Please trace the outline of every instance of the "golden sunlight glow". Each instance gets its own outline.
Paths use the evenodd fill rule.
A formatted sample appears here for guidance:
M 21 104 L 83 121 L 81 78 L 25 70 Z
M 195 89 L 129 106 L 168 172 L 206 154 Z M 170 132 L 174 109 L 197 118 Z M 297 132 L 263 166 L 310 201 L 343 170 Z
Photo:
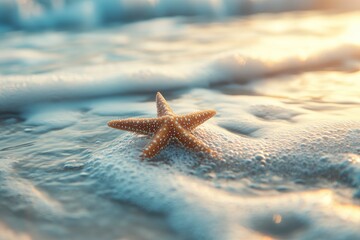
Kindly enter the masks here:
M 330 192 L 326 194 L 321 198 L 322 202 L 323 203 L 327 205 L 330 205 L 332 203 L 333 199 L 331 192 Z
M 221 8 L 222 1 L 220 0 L 210 0 L 212 6 L 216 11 L 217 8 Z
M 275 239 L 269 236 L 264 236 L 260 239 L 265 240 L 272 240 Z
M 19 233 L 13 230 L 9 227 L 3 223 L 1 221 L 0 224 L 1 239 L 9 239 L 26 240 L 32 240 L 31 236 L 25 233 Z
M 343 219 L 347 221 L 351 221 L 358 222 L 360 221 L 360 207 L 355 205 L 347 204 L 343 204 L 339 203 L 332 206 L 333 211 L 336 211 L 339 216 Z
M 153 6 L 157 5 L 159 1 L 160 0 L 148 0 L 149 3 Z
M 313 4 L 315 8 L 326 9 L 353 9 L 359 6 L 359 1 L 357 0 L 345 0 L 347 1 L 341 0 L 313 0 Z
M 345 30 L 344 35 L 344 41 L 350 43 L 355 44 L 359 44 L 360 42 L 360 36 L 359 25 L 360 19 L 358 18 L 356 19 L 350 18 L 346 21 L 349 23 L 349 27 Z
M 351 163 L 356 164 L 360 164 L 360 157 L 357 155 L 353 154 L 349 154 L 349 159 L 347 160 Z
M 282 216 L 279 214 L 275 214 L 274 213 L 273 218 L 274 223 L 278 224 L 281 223 L 282 219 Z

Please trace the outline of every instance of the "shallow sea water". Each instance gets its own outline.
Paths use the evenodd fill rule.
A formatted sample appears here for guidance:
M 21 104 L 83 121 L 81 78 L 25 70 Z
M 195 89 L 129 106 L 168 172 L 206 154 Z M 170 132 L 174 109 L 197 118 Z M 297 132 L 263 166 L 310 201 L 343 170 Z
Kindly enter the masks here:
M 360 21 L 359 12 L 310 12 L 268 13 L 212 20 L 198 17 L 168 17 L 82 31 L 11 31 L 2 33 L 0 47 L 0 224 L 1 239 L 254 239 L 360 239 L 360 82 L 360 35 L 356 30 Z M 153 160 L 139 162 L 140 153 L 148 138 L 112 129 L 106 126 L 107 121 L 119 118 L 156 116 L 154 97 L 157 91 L 161 91 L 175 112 L 180 114 L 206 109 L 216 109 L 218 114 L 195 131 L 197 136 L 220 153 L 221 161 L 171 145 Z

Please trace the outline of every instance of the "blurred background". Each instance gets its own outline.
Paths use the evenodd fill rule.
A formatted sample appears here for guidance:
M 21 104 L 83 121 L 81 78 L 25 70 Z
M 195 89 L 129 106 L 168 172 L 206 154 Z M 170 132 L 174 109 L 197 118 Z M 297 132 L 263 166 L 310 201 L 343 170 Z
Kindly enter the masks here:
M 75 0 L 71 1 L 59 0 L 48 1 L 44 0 L 0 0 L 0 31 L 2 40 L 0 44 L 0 60 L 3 94 L 2 108 L 10 108 L 23 103 L 54 98 L 67 98 L 77 96 L 94 96 L 124 93 L 143 92 L 199 87 L 224 86 L 234 83 L 243 91 L 258 92 L 252 80 L 280 76 L 294 77 L 293 73 L 300 73 L 302 78 L 312 78 L 321 73 L 320 80 L 313 81 L 303 95 L 315 94 L 314 98 L 321 96 L 332 98 L 328 93 L 333 88 L 330 83 L 324 90 L 322 82 L 331 82 L 328 76 L 339 75 L 347 80 L 349 75 L 343 72 L 358 71 L 360 33 L 358 32 L 360 2 L 355 0 L 336 1 L 308 0 L 300 1 L 270 0 L 199 0 L 195 1 L 141 0 Z M 287 90 L 281 92 L 268 86 L 268 94 L 290 97 Z M 36 90 L 36 94 L 27 93 L 30 87 Z M 354 96 L 352 90 L 348 89 L 347 97 Z M 287 81 L 298 83 L 300 78 L 296 77 L 295 81 Z M 324 72 L 331 69 L 341 70 Z M 327 90 L 322 93 L 314 93 Z
M 200 0 L 193 1 L 185 0 L 184 1 L 176 0 L 171 1 L 167 0 L 87 0 L 1 0 L 0 5 L 0 23 L 3 31 L 8 30 L 32 30 L 57 29 L 87 29 L 97 27 L 101 27 L 116 23 L 124 24 L 130 22 L 162 17 L 189 16 L 199 16 L 206 17 L 210 19 L 220 19 L 225 17 L 249 15 L 259 13 L 271 13 L 293 11 L 320 10 L 354 10 L 360 8 L 360 3 L 356 0 L 310 0 L 298 1 L 292 0 L 288 1 L 282 0 Z

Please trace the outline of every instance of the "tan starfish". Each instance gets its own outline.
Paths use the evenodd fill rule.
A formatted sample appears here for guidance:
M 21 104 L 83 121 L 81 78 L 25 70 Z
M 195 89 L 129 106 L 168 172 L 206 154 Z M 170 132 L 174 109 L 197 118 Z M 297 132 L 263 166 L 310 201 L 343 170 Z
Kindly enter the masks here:
M 108 126 L 118 129 L 152 136 L 151 142 L 146 146 L 141 155 L 142 159 L 147 158 L 151 158 L 158 154 L 163 149 L 173 140 L 178 142 L 185 147 L 189 149 L 209 154 L 214 157 L 218 155 L 201 141 L 193 135 L 192 131 L 198 126 L 215 115 L 217 111 L 211 110 L 206 110 L 184 115 L 176 115 L 169 106 L 164 97 L 158 92 L 156 96 L 157 110 L 157 118 L 133 118 L 118 120 L 113 120 L 108 122 Z

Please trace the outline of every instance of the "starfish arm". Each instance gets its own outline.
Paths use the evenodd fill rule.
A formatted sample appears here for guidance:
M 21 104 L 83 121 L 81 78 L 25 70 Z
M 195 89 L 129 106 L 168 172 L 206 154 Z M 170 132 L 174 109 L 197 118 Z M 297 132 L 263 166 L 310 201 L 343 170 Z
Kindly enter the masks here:
M 162 149 L 166 147 L 170 140 L 169 127 L 165 125 L 160 128 L 153 137 L 151 141 L 145 148 L 141 156 L 142 159 L 149 158 L 151 158 L 158 154 Z
M 198 126 L 206 121 L 212 117 L 216 114 L 216 111 L 212 110 L 203 110 L 205 111 L 201 111 L 189 114 L 184 115 L 177 117 L 177 120 L 182 127 L 190 131 L 194 129 Z
M 179 130 L 180 131 L 176 131 L 176 138 L 180 144 L 189 149 L 192 150 L 209 154 L 212 156 L 216 156 L 217 155 L 216 152 L 211 149 L 204 143 L 195 137 L 191 132 L 184 129 L 185 128 L 177 127 Z
M 139 119 L 132 118 L 128 118 L 130 119 L 117 120 L 113 120 L 108 122 L 108 126 L 114 128 L 127 131 L 134 132 L 140 134 L 149 135 L 154 133 L 158 130 L 161 125 L 163 120 L 162 119 L 148 118 L 137 118 Z
M 157 113 L 158 117 L 159 117 L 167 115 L 173 115 L 173 111 L 172 110 L 168 104 L 165 99 L 161 94 L 159 91 L 156 96 L 157 109 Z

